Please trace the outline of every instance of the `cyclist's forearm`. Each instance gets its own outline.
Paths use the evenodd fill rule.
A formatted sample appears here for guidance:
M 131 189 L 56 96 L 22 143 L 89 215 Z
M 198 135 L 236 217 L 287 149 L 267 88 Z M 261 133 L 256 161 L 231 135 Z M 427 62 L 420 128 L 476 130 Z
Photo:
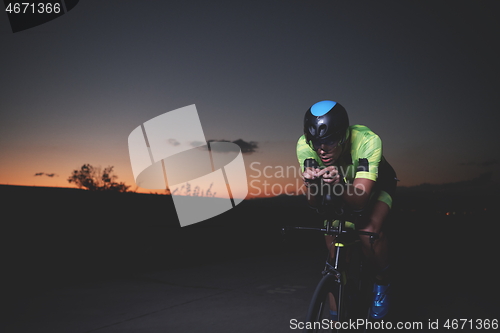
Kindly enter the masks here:
M 309 206 L 314 207 L 318 207 L 320 202 L 320 194 L 319 185 L 314 183 L 310 184 L 306 184 L 307 188 L 307 198 Z
M 352 184 L 345 184 L 345 186 L 342 197 L 343 201 L 348 205 L 353 208 L 357 210 L 362 209 L 365 207 L 369 200 L 369 193 L 363 190 L 363 189 Z
M 368 202 L 370 196 L 368 192 L 364 191 L 362 186 L 357 186 L 353 184 L 343 184 L 342 199 L 346 204 L 354 209 L 358 210 L 364 208 Z M 313 183 L 306 183 L 307 189 L 307 198 L 309 206 L 314 207 L 319 207 L 322 200 L 321 200 L 323 192 L 332 193 L 339 193 L 338 189 L 332 190 L 320 189 L 321 184 Z M 339 184 L 333 184 L 329 186 L 339 186 Z

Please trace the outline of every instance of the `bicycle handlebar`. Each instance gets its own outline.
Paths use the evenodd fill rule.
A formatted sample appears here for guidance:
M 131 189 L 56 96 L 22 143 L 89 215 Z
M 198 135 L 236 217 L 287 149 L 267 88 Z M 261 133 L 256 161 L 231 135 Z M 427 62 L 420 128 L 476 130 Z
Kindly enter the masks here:
M 327 215 L 329 220 L 339 219 L 341 221 L 338 227 L 332 228 L 329 222 L 325 228 L 303 227 L 295 227 L 291 226 L 283 227 L 281 232 L 284 236 L 286 229 L 305 230 L 318 231 L 330 235 L 339 235 L 353 232 L 359 235 L 369 235 L 371 240 L 376 239 L 379 237 L 376 233 L 367 232 L 353 229 L 346 229 L 344 223 L 346 219 L 359 217 L 362 212 L 350 209 L 344 209 L 346 208 L 341 206 L 333 207 L 340 203 L 340 197 L 333 193 L 329 193 L 322 195 L 321 205 L 317 209 L 322 211 L 322 213 Z M 304 169 L 309 168 L 321 168 L 315 159 L 309 158 L 304 161 Z M 320 179 L 320 186 L 324 187 L 323 179 Z M 315 180 L 306 179 L 307 182 L 314 182 Z
M 318 211 L 330 210 L 335 207 L 338 209 L 341 203 L 341 197 L 334 192 L 331 186 L 324 182 L 322 178 L 317 179 L 304 179 L 306 183 L 313 184 L 315 183 L 320 187 L 316 189 L 319 190 L 319 195 L 320 197 Z M 304 170 L 307 168 L 318 168 L 322 169 L 324 167 L 320 167 L 317 161 L 311 158 L 307 158 L 309 159 L 304 160 Z M 339 215 L 339 213 L 335 213 L 334 215 Z M 340 179 L 343 179 L 342 175 Z M 333 215 L 330 212 L 329 215 Z
M 354 233 L 360 235 L 364 235 L 369 236 L 373 239 L 378 239 L 379 235 L 376 233 L 352 229 L 332 228 L 328 227 L 324 228 L 314 227 L 289 226 L 284 226 L 286 227 L 282 227 L 281 232 L 284 236 L 288 230 L 304 230 L 315 231 L 324 233 L 328 235 L 337 236 L 341 234 Z

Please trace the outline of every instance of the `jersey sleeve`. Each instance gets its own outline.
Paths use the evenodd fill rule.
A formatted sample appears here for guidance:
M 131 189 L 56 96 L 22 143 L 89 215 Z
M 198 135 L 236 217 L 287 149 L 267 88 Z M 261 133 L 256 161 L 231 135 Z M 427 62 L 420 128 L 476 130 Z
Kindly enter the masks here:
M 303 134 L 299 139 L 297 143 L 297 149 L 296 149 L 298 161 L 300 167 L 302 172 L 304 172 L 304 161 L 311 158 L 316 160 L 320 166 L 323 165 L 322 161 L 321 161 L 316 153 L 307 143 Z
M 380 162 L 382 158 L 382 143 L 380 138 L 372 132 L 370 136 L 365 136 L 358 148 L 357 155 L 358 160 L 356 173 L 355 178 L 362 178 L 371 180 L 376 181 L 378 177 L 378 171 Z

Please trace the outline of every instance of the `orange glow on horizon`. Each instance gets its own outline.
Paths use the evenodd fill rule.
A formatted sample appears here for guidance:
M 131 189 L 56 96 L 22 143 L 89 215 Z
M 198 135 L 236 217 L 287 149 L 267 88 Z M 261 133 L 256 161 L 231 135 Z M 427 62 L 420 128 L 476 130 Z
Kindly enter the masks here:
M 248 195 L 244 199 L 276 197 L 274 196 L 285 195 L 294 196 L 303 193 L 304 189 L 301 179 L 277 178 L 265 178 L 267 177 L 253 178 L 249 178 L 247 182 L 248 186 Z M 29 181 L 5 182 L 0 185 L 24 186 L 29 187 L 71 188 L 78 189 L 76 185 L 68 183 L 64 185 L 54 185 L 54 179 L 48 178 L 48 179 L 39 177 Z M 167 194 L 167 190 L 155 189 L 157 190 L 146 189 L 139 187 L 133 183 L 131 183 L 124 181 L 125 184 L 129 186 L 128 192 L 148 194 Z M 235 193 L 233 196 L 240 199 L 243 199 Z M 215 197 L 222 197 L 216 193 Z

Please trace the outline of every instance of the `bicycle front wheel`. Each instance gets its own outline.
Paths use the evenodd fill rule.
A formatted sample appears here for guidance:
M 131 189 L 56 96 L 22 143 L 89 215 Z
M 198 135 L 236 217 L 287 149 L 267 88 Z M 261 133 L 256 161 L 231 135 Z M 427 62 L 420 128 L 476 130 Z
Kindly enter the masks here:
M 331 311 L 337 312 L 337 321 L 343 321 L 344 305 L 343 307 L 344 299 L 343 294 L 344 288 L 342 284 L 337 282 L 335 276 L 331 274 L 326 274 L 321 280 L 316 288 L 311 301 L 306 319 L 307 326 L 305 332 L 308 333 L 338 332 L 335 328 L 335 318 L 332 318 Z

